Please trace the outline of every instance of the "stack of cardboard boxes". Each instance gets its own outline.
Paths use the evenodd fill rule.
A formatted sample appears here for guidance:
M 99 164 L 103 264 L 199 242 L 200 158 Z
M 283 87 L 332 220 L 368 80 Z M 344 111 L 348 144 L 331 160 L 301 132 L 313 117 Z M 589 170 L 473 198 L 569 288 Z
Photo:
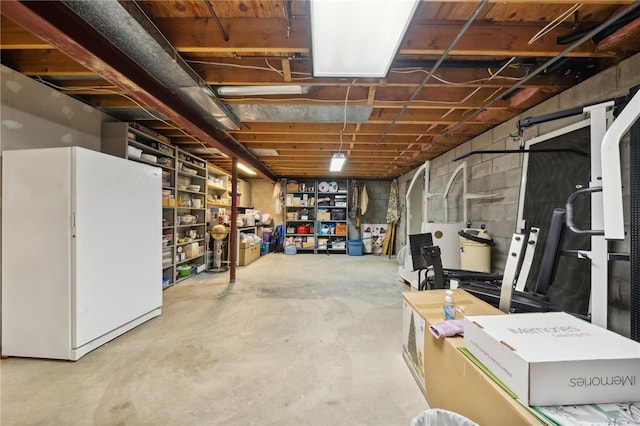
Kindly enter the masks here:
M 453 298 L 459 310 L 457 319 L 464 319 L 464 336 L 436 338 L 428 328 L 443 321 L 443 305 L 446 290 L 432 290 L 423 292 L 404 292 L 403 309 L 403 357 L 432 408 L 440 408 L 458 413 L 482 425 L 503 425 L 540 424 L 541 420 L 530 406 L 538 406 L 636 402 L 640 400 L 640 343 L 636 342 L 565 313 L 505 314 L 462 290 L 454 290 Z

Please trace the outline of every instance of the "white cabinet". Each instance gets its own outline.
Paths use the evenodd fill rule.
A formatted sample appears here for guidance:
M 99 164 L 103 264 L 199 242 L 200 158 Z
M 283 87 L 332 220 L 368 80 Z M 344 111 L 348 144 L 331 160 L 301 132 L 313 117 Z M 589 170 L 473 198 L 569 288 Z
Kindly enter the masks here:
M 161 242 L 161 169 L 78 147 L 3 151 L 2 271 L 2 355 L 76 360 L 88 352 L 160 313 L 162 302 Z

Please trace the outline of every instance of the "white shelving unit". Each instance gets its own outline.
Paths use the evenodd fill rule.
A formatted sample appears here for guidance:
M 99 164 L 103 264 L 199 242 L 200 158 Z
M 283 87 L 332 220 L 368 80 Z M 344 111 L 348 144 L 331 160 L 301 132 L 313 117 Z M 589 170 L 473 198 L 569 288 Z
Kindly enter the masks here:
M 204 269 L 205 243 L 205 210 L 207 165 L 205 161 L 171 145 L 169 139 L 135 123 L 115 122 L 102 124 L 102 152 L 137 162 L 162 168 L 162 223 L 158 225 L 162 227 L 162 287 L 166 288 L 190 276 L 180 276 L 178 266 L 190 264 L 196 271 Z M 183 223 L 184 216 L 195 216 L 194 223 Z M 195 200 L 199 200 L 200 205 L 196 206 Z
M 207 171 L 206 202 L 207 208 L 231 208 L 231 175 L 225 171 L 211 164 L 207 164 Z

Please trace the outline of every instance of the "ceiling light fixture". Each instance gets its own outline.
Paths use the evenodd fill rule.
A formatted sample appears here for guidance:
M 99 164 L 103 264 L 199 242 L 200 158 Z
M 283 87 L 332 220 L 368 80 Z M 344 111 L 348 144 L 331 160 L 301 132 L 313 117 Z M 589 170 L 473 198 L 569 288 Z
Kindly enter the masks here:
M 329 171 L 334 172 L 340 172 L 342 169 L 346 161 L 346 157 L 344 153 L 338 152 L 340 153 L 334 153 L 331 158 L 330 166 Z
M 216 93 L 220 96 L 239 96 L 262 95 L 300 94 L 308 94 L 312 86 L 290 85 L 269 85 L 267 86 L 221 86 L 216 89 Z
M 251 149 L 250 152 L 254 155 L 259 157 L 264 156 L 279 156 L 279 152 L 275 149 L 258 148 L 256 149 Z
M 250 168 L 243 164 L 238 162 L 237 167 L 246 173 L 252 175 L 256 175 L 256 172 Z
M 310 6 L 313 70 L 314 77 L 342 77 L 385 78 L 388 72 L 419 2 L 418 0 L 400 0 L 392 1 L 370 0 L 311 0 Z

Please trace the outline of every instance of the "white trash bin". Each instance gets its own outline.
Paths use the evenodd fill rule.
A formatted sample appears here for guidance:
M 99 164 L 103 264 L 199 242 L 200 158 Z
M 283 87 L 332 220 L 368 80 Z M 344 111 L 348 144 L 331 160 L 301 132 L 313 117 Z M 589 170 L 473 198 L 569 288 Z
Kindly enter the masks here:
M 411 421 L 410 426 L 479 426 L 478 424 L 463 416 L 453 412 L 441 409 L 430 409 L 421 413 Z

